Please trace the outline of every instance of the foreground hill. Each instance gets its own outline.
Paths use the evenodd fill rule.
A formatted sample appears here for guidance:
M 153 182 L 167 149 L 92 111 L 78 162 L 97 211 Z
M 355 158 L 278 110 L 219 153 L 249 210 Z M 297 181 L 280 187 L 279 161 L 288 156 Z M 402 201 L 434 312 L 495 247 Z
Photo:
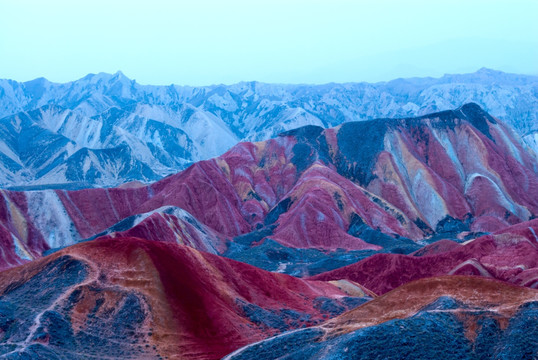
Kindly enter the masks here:
M 73 246 L 31 263 L 0 273 L 0 357 L 12 359 L 71 359 L 94 358 L 151 359 L 159 358 L 180 359 L 217 359 L 246 344 L 286 330 L 317 324 L 369 299 L 367 291 L 347 281 L 330 283 L 297 279 L 286 275 L 270 273 L 242 263 L 201 252 L 185 246 L 132 238 L 118 238 L 113 240 L 98 240 Z
M 468 104 L 458 109 L 416 118 L 352 122 L 327 130 L 311 126 L 291 131 L 275 139 L 257 143 L 240 143 L 219 158 L 196 163 L 184 171 L 147 186 L 135 185 L 109 189 L 90 189 L 75 191 L 56 190 L 19 192 L 2 191 L 4 201 L 0 204 L 1 240 L 5 246 L 2 255 L 2 267 L 8 267 L 40 256 L 43 250 L 64 246 L 101 235 L 113 237 L 118 234 L 140 236 L 191 245 L 198 249 L 221 254 L 273 270 L 309 275 L 313 261 L 323 263 L 316 272 L 326 271 L 334 259 L 332 254 L 344 252 L 334 263 L 345 265 L 378 251 L 409 253 L 434 240 L 445 237 L 461 240 L 486 232 L 493 232 L 530 219 L 538 214 L 538 164 L 506 127 L 475 104 Z M 303 257 L 304 268 L 298 268 L 295 259 Z M 318 251 L 296 253 L 297 248 Z
M 439 359 L 535 359 L 538 355 L 538 328 L 535 323 L 538 312 L 538 291 L 506 284 L 502 282 L 475 277 L 453 276 L 424 279 L 407 284 L 327 322 L 320 326 L 290 332 L 250 345 L 227 356 L 224 360 L 260 359 L 317 359 L 331 360 L 364 359 Z
M 91 74 L 79 80 L 63 84 L 52 83 L 43 78 L 21 83 L 10 80 L 0 80 L 0 186 L 36 187 L 59 186 L 66 188 L 80 188 L 98 186 L 115 186 L 131 180 L 150 182 L 183 169 L 190 163 L 220 155 L 241 140 L 254 141 L 269 139 L 282 132 L 308 125 L 331 127 L 350 121 L 418 116 L 459 107 L 472 101 L 513 127 L 526 145 L 538 152 L 538 102 L 537 95 L 538 77 L 503 73 L 482 68 L 474 74 L 446 75 L 438 79 L 428 78 L 399 79 L 375 84 L 361 83 L 313 85 L 279 85 L 254 82 L 203 87 L 159 86 L 140 85 L 119 72 L 115 74 Z

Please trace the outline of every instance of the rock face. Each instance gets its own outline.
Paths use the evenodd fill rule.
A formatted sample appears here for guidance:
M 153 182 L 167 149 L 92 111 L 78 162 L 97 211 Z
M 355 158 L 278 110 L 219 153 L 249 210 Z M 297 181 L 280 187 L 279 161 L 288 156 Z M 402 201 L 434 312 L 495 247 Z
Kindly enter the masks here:
M 479 233 L 496 231 L 538 215 L 538 191 L 537 160 L 525 151 L 504 125 L 474 104 L 468 104 L 458 109 L 416 118 L 354 122 L 330 129 L 310 126 L 288 132 L 275 139 L 256 143 L 240 143 L 219 158 L 197 163 L 182 172 L 147 186 L 129 186 L 109 189 L 57 190 L 19 192 L 4 191 L 2 216 L 5 244 L 15 243 L 4 251 L 3 268 L 33 258 L 45 249 L 69 245 L 99 235 L 113 236 L 118 232 L 128 235 L 160 238 L 193 246 L 197 249 L 222 254 L 258 265 L 273 255 L 273 263 L 287 271 L 286 257 L 293 256 L 288 249 L 319 249 L 330 255 L 313 254 L 321 261 L 341 248 L 363 258 L 377 251 L 409 253 L 440 237 L 454 237 L 463 232 Z M 288 269 L 304 276 L 311 272 L 292 268 Z M 353 256 L 346 263 L 359 260 Z
M 26 265 L 0 273 L 0 344 L 0 353 L 7 358 L 73 359 L 103 357 L 134 359 L 217 359 L 243 345 L 286 330 L 318 324 L 329 315 L 333 316 L 370 299 L 359 286 L 348 287 L 349 294 L 330 283 L 297 279 L 287 275 L 270 273 L 245 264 L 198 251 L 186 246 L 133 238 L 116 238 L 89 242 L 73 246 Z
M 92 74 L 73 82 L 58 84 L 42 79 L 21 83 L 9 80 L 0 80 L 0 186 L 31 186 L 38 188 L 51 184 L 65 188 L 80 188 L 98 186 L 115 186 L 133 180 L 150 182 L 183 169 L 193 162 L 221 155 L 240 140 L 252 141 L 265 140 L 297 127 L 312 125 L 326 128 L 352 121 L 386 118 L 418 116 L 459 107 L 472 100 L 494 116 L 505 121 L 524 139 L 525 145 L 537 152 L 538 120 L 537 77 L 504 73 L 481 68 L 476 74 L 446 75 L 438 79 L 429 78 L 401 79 L 375 84 L 275 85 L 254 82 L 204 87 L 156 86 L 142 86 L 119 72 L 115 74 Z
M 513 286 L 497 281 L 480 278 L 454 276 L 450 277 L 436 277 L 412 282 L 331 320 L 320 326 L 291 332 L 250 345 L 227 356 L 224 360 L 255 359 L 375 359 L 404 359 L 408 358 L 435 359 L 442 353 L 443 359 L 532 359 L 538 357 L 536 319 L 538 307 L 538 291 Z

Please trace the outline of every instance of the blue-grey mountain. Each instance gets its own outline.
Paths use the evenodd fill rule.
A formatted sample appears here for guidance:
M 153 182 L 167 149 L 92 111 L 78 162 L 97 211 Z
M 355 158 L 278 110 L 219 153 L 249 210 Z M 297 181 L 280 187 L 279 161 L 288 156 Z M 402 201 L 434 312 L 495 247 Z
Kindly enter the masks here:
M 477 103 L 494 116 L 508 123 L 520 136 L 526 147 L 538 152 L 538 76 L 510 74 L 481 68 L 477 73 L 429 78 L 398 79 L 389 82 L 312 85 L 285 85 L 244 82 L 232 85 L 218 85 L 203 87 L 141 85 L 121 74 L 91 74 L 79 80 L 62 84 L 53 83 L 42 78 L 22 83 L 10 80 L 0 80 L 0 187 L 41 186 L 73 187 L 112 186 L 134 180 L 149 182 L 183 169 L 190 163 L 220 155 L 240 140 L 255 141 L 271 138 L 282 132 L 306 125 L 332 127 L 345 122 L 378 118 L 415 116 L 458 107 L 470 101 Z

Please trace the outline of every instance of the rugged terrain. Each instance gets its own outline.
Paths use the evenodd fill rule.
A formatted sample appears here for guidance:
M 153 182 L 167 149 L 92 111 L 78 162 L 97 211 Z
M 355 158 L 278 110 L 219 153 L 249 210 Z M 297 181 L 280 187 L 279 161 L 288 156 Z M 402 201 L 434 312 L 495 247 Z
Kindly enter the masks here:
M 345 313 L 319 326 L 294 331 L 247 346 L 224 358 L 225 360 L 252 359 L 322 359 L 326 360 L 363 359 L 438 359 L 440 355 L 444 359 L 533 359 L 538 356 L 536 318 L 538 314 L 538 291 L 509 285 L 501 282 L 474 277 L 453 276 L 428 278 L 404 285 L 355 309 Z
M 111 240 L 99 240 L 73 246 L 27 265 L 0 273 L 1 352 L 3 358 L 60 359 L 105 358 L 137 359 L 142 358 L 197 359 L 217 359 L 243 345 L 289 329 L 318 324 L 327 318 L 370 299 L 360 287 L 347 282 L 349 294 L 339 289 L 338 284 L 298 279 L 287 275 L 270 273 L 251 266 L 213 255 L 199 252 L 189 247 L 133 238 L 118 238 Z
M 140 85 L 119 72 L 115 74 L 91 74 L 79 80 L 63 84 L 52 83 L 43 78 L 21 83 L 10 80 L 0 80 L 0 187 L 43 187 L 79 188 L 99 186 L 116 186 L 132 180 L 151 182 L 183 169 L 193 162 L 219 156 L 241 140 L 251 141 L 266 140 L 288 130 L 307 125 L 333 127 L 349 121 L 417 116 L 457 108 L 468 102 L 474 102 L 515 129 L 527 147 L 537 152 L 538 134 L 538 77 L 504 73 L 483 68 L 475 73 L 460 75 L 446 75 L 438 79 L 426 78 L 399 79 L 376 84 L 360 83 L 313 85 L 279 85 L 253 82 L 203 87 Z
M 20 192 L 4 191 L 1 217 L 4 242 L 14 244 L 3 251 L 3 267 L 39 256 L 43 250 L 69 245 L 101 235 L 111 236 L 115 233 L 148 237 L 155 233 L 157 238 L 184 243 L 201 250 L 222 254 L 261 266 L 269 252 L 285 257 L 296 248 L 322 250 L 325 257 L 341 249 L 367 255 L 383 249 L 406 253 L 417 250 L 420 246 L 444 236 L 462 240 L 529 220 L 538 214 L 538 191 L 537 160 L 525 151 L 506 127 L 473 103 L 456 110 L 437 113 L 419 118 L 351 122 L 331 129 L 310 126 L 291 131 L 275 139 L 256 143 L 240 143 L 219 158 L 196 163 L 184 171 L 147 186 L 133 184 L 114 189 L 54 190 Z M 282 272 L 287 268 L 285 261 L 277 261 Z
M 28 191 L 1 190 L 0 207 L 0 350 L 2 358 L 109 358 L 246 359 L 300 358 L 304 359 L 436 358 L 441 351 L 447 358 L 528 359 L 537 358 L 538 244 L 538 163 L 513 130 L 473 102 L 459 108 L 416 117 L 348 122 L 329 129 L 312 125 L 285 132 L 272 140 L 239 143 L 221 156 L 193 164 L 185 170 L 148 185 L 132 182 L 115 188 L 55 189 Z

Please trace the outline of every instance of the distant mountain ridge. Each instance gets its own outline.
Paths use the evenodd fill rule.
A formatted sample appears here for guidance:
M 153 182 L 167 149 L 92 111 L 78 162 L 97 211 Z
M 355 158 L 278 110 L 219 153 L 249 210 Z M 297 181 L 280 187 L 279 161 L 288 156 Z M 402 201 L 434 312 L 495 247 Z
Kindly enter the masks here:
M 510 74 L 483 68 L 475 73 L 429 78 L 397 79 L 389 82 L 312 85 L 283 85 L 252 82 L 201 87 L 140 85 L 120 72 L 113 74 L 90 74 L 79 80 L 62 84 L 53 83 L 41 78 L 26 82 L 0 79 L 0 187 L 29 186 L 47 187 L 52 185 L 76 188 L 99 186 L 114 186 L 133 180 L 151 182 L 185 168 L 188 164 L 220 155 L 241 140 L 254 141 L 269 139 L 283 132 L 307 125 L 333 127 L 349 121 L 417 116 L 458 107 L 472 101 L 482 106 L 485 110 L 509 124 L 523 139 L 527 147 L 538 153 L 538 76 Z

